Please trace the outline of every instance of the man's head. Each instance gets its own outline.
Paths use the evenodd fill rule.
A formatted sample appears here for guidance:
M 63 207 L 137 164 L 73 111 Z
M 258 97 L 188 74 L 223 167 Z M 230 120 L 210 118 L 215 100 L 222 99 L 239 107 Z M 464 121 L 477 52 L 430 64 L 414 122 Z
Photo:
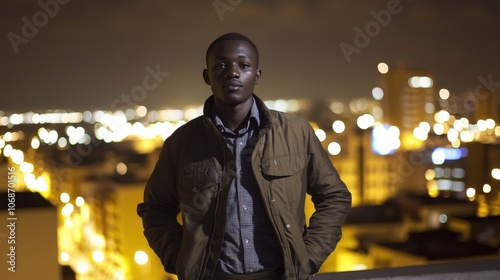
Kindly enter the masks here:
M 229 33 L 223 35 L 215 40 L 207 49 L 206 60 L 207 67 L 203 72 L 203 77 L 207 85 L 210 85 L 215 98 L 216 104 L 235 106 L 249 100 L 252 96 L 254 87 L 258 82 L 261 75 L 261 71 L 258 67 L 258 51 L 254 43 L 246 37 L 237 33 Z
M 252 47 L 256 54 L 257 60 L 257 65 L 258 67 L 259 59 L 259 55 L 258 50 L 256 46 L 250 39 L 243 35 L 238 33 L 226 33 L 216 39 L 211 43 L 207 49 L 206 56 L 206 60 L 207 66 L 208 68 L 208 61 L 209 55 L 212 50 L 216 44 L 222 41 L 229 40 L 237 40 L 244 41 L 250 44 L 251 48 Z

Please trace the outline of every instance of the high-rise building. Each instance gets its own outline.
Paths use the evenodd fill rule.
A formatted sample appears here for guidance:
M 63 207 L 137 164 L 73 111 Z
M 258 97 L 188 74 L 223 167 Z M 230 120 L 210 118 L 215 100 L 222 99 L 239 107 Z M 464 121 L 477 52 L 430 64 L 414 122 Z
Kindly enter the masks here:
M 413 133 L 415 128 L 419 127 L 421 122 L 433 123 L 433 118 L 435 111 L 435 105 L 434 88 L 433 84 L 434 76 L 432 72 L 423 70 L 397 69 L 390 69 L 386 74 L 381 74 L 378 80 L 379 87 L 383 92 L 383 97 L 380 102 L 383 110 L 383 122 L 398 127 L 401 133 L 401 149 L 406 150 L 412 150 L 421 147 L 422 142 L 414 141 Z

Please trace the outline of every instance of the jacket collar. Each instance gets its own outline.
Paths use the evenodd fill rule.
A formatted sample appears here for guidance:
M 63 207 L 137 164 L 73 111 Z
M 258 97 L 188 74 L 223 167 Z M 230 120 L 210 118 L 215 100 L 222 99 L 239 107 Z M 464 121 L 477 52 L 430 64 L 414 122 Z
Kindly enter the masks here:
M 270 111 L 263 101 L 258 97 L 254 94 L 253 95 L 254 99 L 260 114 L 259 113 L 261 128 L 265 128 L 270 126 L 271 120 L 271 116 Z M 207 118 L 211 119 L 211 111 L 214 105 L 214 97 L 212 94 L 205 102 L 203 111 L 203 115 Z

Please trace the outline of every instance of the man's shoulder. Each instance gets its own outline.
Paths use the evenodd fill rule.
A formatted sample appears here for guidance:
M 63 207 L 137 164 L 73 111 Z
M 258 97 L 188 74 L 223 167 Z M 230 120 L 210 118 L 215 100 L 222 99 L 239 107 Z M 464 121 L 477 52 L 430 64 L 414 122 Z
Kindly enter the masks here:
M 309 122 L 303 118 L 295 114 L 273 110 L 269 110 L 271 117 L 274 122 L 277 122 L 282 125 L 288 124 L 292 124 L 296 126 L 309 126 Z
M 201 115 L 185 123 L 177 128 L 177 129 L 166 139 L 171 141 L 176 138 L 183 137 L 193 137 L 193 131 L 197 131 L 201 125 L 204 125 L 206 116 Z
M 261 114 L 261 118 L 263 115 L 265 118 L 269 117 L 271 123 L 284 124 L 292 123 L 296 125 L 308 125 L 308 121 L 297 115 L 292 113 L 283 112 L 268 108 L 262 100 L 258 96 L 254 95 L 255 100 L 257 101 L 257 105 Z

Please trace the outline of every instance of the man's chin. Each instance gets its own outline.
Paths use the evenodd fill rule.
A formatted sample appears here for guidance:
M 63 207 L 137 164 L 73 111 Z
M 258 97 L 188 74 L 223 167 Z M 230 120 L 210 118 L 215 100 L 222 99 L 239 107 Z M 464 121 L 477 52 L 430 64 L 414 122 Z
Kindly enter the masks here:
M 223 98 L 219 98 L 220 101 L 225 104 L 235 106 L 239 105 L 243 103 L 249 99 L 252 98 L 253 95 L 248 95 L 250 96 L 245 95 L 240 92 L 225 92 Z

